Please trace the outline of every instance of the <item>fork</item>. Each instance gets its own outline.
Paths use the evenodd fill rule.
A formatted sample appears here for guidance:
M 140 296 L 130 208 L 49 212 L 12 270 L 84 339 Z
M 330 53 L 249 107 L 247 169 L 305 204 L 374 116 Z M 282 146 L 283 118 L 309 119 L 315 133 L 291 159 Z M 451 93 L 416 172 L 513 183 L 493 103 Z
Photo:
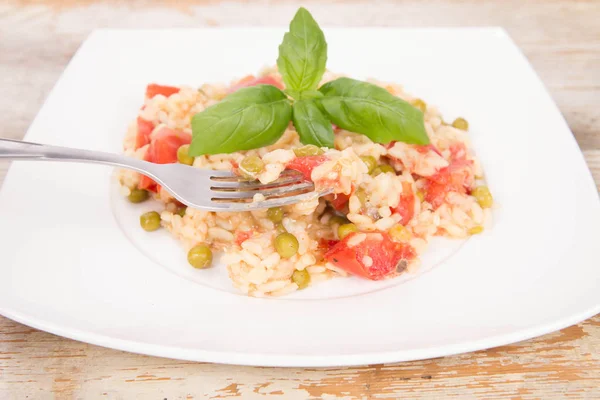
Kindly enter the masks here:
M 0 159 L 58 161 L 63 161 L 105 164 L 133 170 L 148 176 L 172 194 L 174 198 L 189 207 L 210 211 L 225 211 L 229 212 L 248 211 L 288 205 L 322 196 L 332 191 L 328 190 L 316 192 L 313 183 L 305 180 L 300 172 L 285 170 L 276 181 L 265 184 L 255 181 L 249 181 L 230 172 L 202 169 L 176 163 L 170 164 L 157 164 L 118 154 L 62 147 L 6 139 L 0 138 Z M 253 201 L 255 194 L 262 194 L 265 200 Z

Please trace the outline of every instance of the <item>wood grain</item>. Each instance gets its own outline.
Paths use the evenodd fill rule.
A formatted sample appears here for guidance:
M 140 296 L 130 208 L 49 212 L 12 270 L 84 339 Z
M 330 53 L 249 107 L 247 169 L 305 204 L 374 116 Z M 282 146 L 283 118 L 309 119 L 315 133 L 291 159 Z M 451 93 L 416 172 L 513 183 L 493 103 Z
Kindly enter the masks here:
M 250 399 L 268 396 L 288 399 L 325 398 L 363 399 L 372 398 L 567 398 L 600 398 L 600 315 L 585 322 L 556 333 L 513 345 L 469 354 L 424 361 L 351 368 L 302 369 L 252 368 L 176 361 L 125 353 L 65 339 L 29 328 L 0 316 L 0 399 L 41 398 L 114 399 L 153 398 L 184 399 L 241 397 Z M 533 1 L 415 0 L 374 2 L 363 0 L 303 1 L 324 25 L 375 26 L 503 26 L 522 49 L 558 104 L 582 150 L 598 187 L 600 183 L 600 42 L 600 1 Z M 81 42 L 92 29 L 100 27 L 146 28 L 215 26 L 284 24 L 299 4 L 295 1 L 276 1 L 225 3 L 218 1 L 108 1 L 22 1 L 4 1 L 0 6 L 0 83 L 1 137 L 21 138 L 63 69 Z M 7 163 L 0 163 L 0 183 L 7 169 Z

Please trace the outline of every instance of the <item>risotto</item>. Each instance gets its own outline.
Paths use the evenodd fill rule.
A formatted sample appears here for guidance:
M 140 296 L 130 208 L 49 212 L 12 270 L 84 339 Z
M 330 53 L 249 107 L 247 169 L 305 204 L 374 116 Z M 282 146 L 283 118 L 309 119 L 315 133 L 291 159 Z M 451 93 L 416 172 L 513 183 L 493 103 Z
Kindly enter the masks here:
M 234 171 L 264 183 L 274 182 L 284 171 L 295 170 L 314 182 L 317 189 L 327 188 L 333 191 L 331 195 L 281 208 L 235 213 L 202 211 L 185 207 L 150 179 L 132 171 L 120 171 L 117 176 L 124 196 L 136 203 L 150 196 L 162 203 L 161 208 L 142 217 L 141 226 L 148 231 L 163 227 L 182 243 L 191 266 L 202 269 L 211 266 L 213 252 L 224 252 L 223 262 L 233 285 L 243 293 L 253 296 L 275 296 L 284 295 L 328 279 L 352 275 L 371 280 L 388 279 L 416 268 L 429 240 L 434 236 L 463 239 L 482 232 L 489 220 L 492 197 L 484 181 L 484 174 L 470 144 L 467 121 L 459 117 L 451 123 L 446 122 L 436 108 L 405 92 L 396 84 L 371 82 L 422 111 L 429 145 L 418 145 L 394 141 L 384 144 L 374 142 L 369 137 L 333 126 L 334 136 L 333 147 L 303 145 L 294 124 L 290 123 L 281 137 L 273 144 L 260 148 L 223 154 L 208 154 L 192 157 L 187 152 L 192 135 L 191 118 L 241 88 L 261 84 L 283 88 L 282 75 L 273 67 L 261 72 L 258 77 L 249 76 L 228 85 L 207 83 L 199 88 L 149 85 L 144 102 L 136 118 L 128 128 L 124 141 L 126 155 L 159 163 L 180 162 L 198 168 Z M 320 84 L 339 78 L 326 71 Z

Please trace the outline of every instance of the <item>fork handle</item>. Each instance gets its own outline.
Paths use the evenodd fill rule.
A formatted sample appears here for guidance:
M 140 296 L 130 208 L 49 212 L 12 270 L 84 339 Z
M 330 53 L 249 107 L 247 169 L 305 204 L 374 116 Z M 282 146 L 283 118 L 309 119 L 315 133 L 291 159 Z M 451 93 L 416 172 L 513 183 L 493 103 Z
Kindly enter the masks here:
M 141 160 L 117 154 L 55 146 L 41 144 L 0 138 L 0 159 L 25 160 L 64 161 L 105 164 L 134 170 L 154 178 L 154 172 L 155 164 Z

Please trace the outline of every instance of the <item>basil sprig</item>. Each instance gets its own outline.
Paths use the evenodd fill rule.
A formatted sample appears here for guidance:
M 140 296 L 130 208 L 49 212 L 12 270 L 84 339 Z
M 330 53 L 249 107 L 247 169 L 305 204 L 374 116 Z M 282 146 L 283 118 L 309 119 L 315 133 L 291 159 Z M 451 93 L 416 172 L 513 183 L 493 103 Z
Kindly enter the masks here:
M 375 142 L 384 143 L 395 141 L 417 144 L 428 144 L 429 140 L 425 130 L 422 112 L 379 86 L 347 78 L 340 78 L 318 87 L 325 71 L 327 56 L 327 45 L 323 32 L 307 10 L 301 7 L 291 21 L 289 31 L 285 34 L 279 49 L 277 64 L 286 88 L 285 92 L 271 85 L 262 85 L 241 89 L 228 96 L 222 101 L 195 115 L 192 119 L 193 139 L 188 153 L 193 156 L 208 154 L 229 153 L 257 148 L 272 144 L 278 140 L 292 121 L 303 144 L 311 144 L 321 147 L 333 147 L 334 137 L 332 123 L 346 130 L 366 135 Z

